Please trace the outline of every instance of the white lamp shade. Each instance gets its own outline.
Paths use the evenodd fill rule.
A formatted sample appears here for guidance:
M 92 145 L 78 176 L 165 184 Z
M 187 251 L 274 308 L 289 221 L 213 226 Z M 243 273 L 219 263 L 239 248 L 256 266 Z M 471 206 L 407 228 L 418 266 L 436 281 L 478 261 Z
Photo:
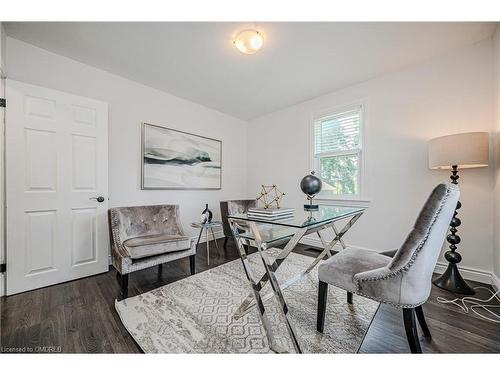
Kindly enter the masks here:
M 488 132 L 471 132 L 469 133 L 464 133 L 439 137 L 429 141 L 429 168 L 434 169 L 450 169 L 455 165 L 460 169 L 468 168 L 483 167 L 488 166 L 489 158 L 489 136 Z

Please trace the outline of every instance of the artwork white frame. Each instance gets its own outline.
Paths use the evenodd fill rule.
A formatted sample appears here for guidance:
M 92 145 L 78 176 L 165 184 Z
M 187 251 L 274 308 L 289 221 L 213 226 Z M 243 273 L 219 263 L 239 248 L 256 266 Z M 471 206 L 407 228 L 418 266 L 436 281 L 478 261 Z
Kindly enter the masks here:
M 211 138 L 166 127 L 145 122 L 141 123 L 141 190 L 220 190 L 222 187 L 222 141 L 217 139 Z M 156 131 L 158 136 L 160 132 L 165 138 L 166 145 L 170 138 L 176 137 L 185 141 L 200 142 L 200 147 L 205 147 L 205 149 L 209 149 L 216 148 L 209 153 L 217 160 L 211 163 L 215 163 L 213 169 L 219 171 L 217 179 L 207 177 L 203 183 L 203 177 L 200 178 L 201 181 L 197 183 L 185 184 L 169 182 L 167 175 L 173 175 L 165 173 L 165 179 L 164 183 L 152 183 L 151 173 L 150 169 L 155 168 L 159 170 L 161 163 L 146 163 L 146 145 L 148 135 L 147 133 L 148 127 Z M 177 177 L 180 178 L 182 173 L 193 174 L 190 169 L 198 167 L 199 162 L 194 165 L 190 165 L 188 161 L 183 161 L 184 165 L 178 162 L 173 165 L 169 162 L 165 162 L 171 170 L 175 170 Z M 152 167 L 157 164 L 159 167 Z

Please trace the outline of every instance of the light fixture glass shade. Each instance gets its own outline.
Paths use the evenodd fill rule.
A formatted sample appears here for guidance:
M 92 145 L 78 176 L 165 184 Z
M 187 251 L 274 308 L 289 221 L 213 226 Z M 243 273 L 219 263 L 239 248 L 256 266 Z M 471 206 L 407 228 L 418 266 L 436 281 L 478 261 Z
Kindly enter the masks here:
M 247 54 L 253 54 L 257 52 L 257 51 L 261 49 L 264 43 L 264 39 L 261 33 L 256 30 L 242 30 L 236 37 L 233 41 L 234 46 L 241 52 Z
M 434 169 L 451 169 L 455 164 L 459 169 L 480 167 L 484 167 L 488 166 L 489 160 L 489 136 L 488 132 L 471 132 L 444 136 L 432 139 L 429 142 L 428 154 L 429 158 L 429 168 Z

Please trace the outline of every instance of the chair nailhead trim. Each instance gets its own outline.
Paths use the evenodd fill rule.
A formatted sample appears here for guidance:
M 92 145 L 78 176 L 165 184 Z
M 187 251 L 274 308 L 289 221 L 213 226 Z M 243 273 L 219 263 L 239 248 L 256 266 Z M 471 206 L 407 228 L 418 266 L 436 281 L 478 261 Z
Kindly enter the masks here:
M 407 264 L 395 271 L 389 273 L 385 275 L 377 277 L 361 278 L 357 279 L 354 275 L 354 279 L 357 289 L 355 293 L 378 301 L 384 303 L 395 306 L 395 307 L 410 308 L 418 306 L 426 302 L 425 301 L 413 305 L 399 304 L 365 295 L 360 292 L 362 282 L 368 282 L 373 281 L 386 280 L 395 277 L 404 272 L 409 270 L 414 263 L 420 251 L 426 243 L 432 229 L 439 215 L 451 192 L 450 187 L 451 186 L 447 186 L 446 194 L 434 216 L 427 232 L 425 236 L 415 250 Z

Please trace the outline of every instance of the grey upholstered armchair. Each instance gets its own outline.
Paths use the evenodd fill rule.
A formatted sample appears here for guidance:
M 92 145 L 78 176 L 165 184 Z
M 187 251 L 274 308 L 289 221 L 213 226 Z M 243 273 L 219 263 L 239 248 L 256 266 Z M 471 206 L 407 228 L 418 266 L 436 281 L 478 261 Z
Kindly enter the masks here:
M 431 290 L 431 278 L 459 198 L 458 186 L 448 183 L 442 183 L 434 189 L 422 209 L 411 231 L 403 244 L 396 252 L 392 258 L 377 252 L 356 248 L 347 248 L 319 265 L 319 290 L 317 330 L 323 333 L 325 318 L 328 284 L 347 290 L 348 303 L 352 303 L 352 293 L 356 294 L 403 309 L 404 324 L 409 345 L 412 353 L 422 353 L 417 333 L 415 313 L 425 337 L 432 338 L 425 321 L 422 306 L 429 297 Z
M 117 276 L 121 285 L 123 299 L 128 297 L 128 275 L 133 272 L 158 265 L 159 276 L 161 272 L 163 263 L 190 256 L 190 268 L 191 274 L 195 274 L 195 259 L 196 249 L 194 241 L 185 235 L 179 220 L 179 207 L 175 205 L 155 205 L 151 206 L 145 206 L 110 208 L 109 213 L 111 236 L 111 244 L 112 264 L 118 272 Z
M 246 213 L 250 207 L 251 208 L 257 207 L 257 200 L 237 200 L 221 201 L 220 204 L 221 215 L 223 226 L 223 231 L 225 238 L 224 244 L 224 248 L 226 248 L 228 239 L 233 237 L 229 224 L 228 220 L 228 216 L 240 213 Z

